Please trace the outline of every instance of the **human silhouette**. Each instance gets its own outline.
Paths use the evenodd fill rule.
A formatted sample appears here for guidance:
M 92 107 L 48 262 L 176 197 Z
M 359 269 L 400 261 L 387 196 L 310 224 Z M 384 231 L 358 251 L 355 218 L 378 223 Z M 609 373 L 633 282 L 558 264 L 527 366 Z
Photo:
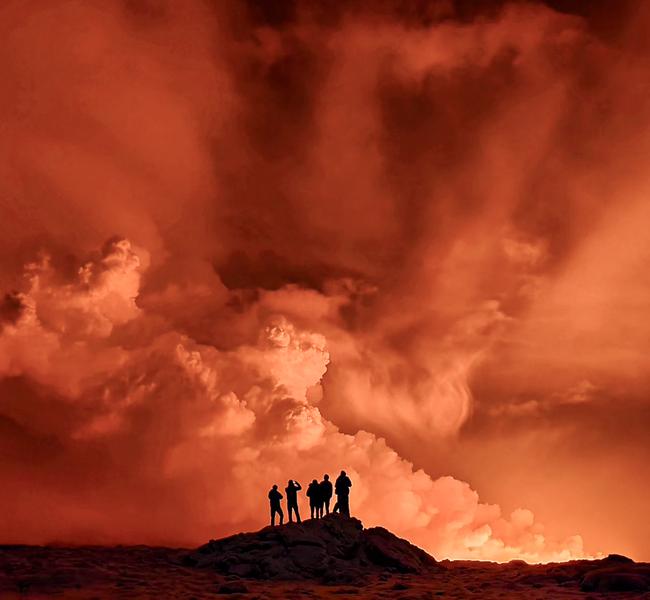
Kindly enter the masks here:
M 292 517 L 292 511 L 295 512 L 296 519 L 297 523 L 301 523 L 301 518 L 300 518 L 297 500 L 297 492 L 302 489 L 301 485 L 296 481 L 288 480 L 288 484 L 285 489 L 287 501 L 288 517 L 289 522 L 293 522 Z
M 275 526 L 275 518 L 276 512 L 279 516 L 279 524 L 282 525 L 284 516 L 280 503 L 283 497 L 281 493 L 278 490 L 278 486 L 274 484 L 269 492 L 268 497 L 270 501 L 271 521 L 271 526 Z
M 320 489 L 320 493 L 319 516 L 322 517 L 323 515 L 323 508 L 325 508 L 325 513 L 329 514 L 330 510 L 329 509 L 330 502 L 333 492 L 333 487 L 331 481 L 329 481 L 329 475 L 325 474 L 323 477 L 323 481 L 321 481 L 319 485 Z
M 319 518 L 319 507 L 321 504 L 321 493 L 320 487 L 318 482 L 315 478 L 309 485 L 306 494 L 309 498 L 310 502 L 310 511 L 312 519 Z
M 334 512 L 338 511 L 342 514 L 348 517 L 350 516 L 349 499 L 350 487 L 352 486 L 352 482 L 346 474 L 346 472 L 342 470 L 336 481 L 334 486 L 337 497 L 337 501 L 334 508 Z

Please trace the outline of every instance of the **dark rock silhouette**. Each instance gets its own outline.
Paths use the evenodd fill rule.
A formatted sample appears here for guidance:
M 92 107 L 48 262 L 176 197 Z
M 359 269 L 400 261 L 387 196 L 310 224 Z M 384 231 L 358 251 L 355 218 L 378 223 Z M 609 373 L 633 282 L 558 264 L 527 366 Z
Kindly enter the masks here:
M 0 545 L 0 598 L 32 597 L 37 598 L 182 598 L 243 597 L 270 600 L 337 598 L 341 600 L 377 599 L 406 600 L 441 598 L 591 600 L 598 598 L 647 598 L 650 591 L 650 563 L 637 563 L 617 555 L 598 560 L 579 560 L 562 563 L 528 564 L 519 560 L 501 564 L 484 561 L 435 561 L 421 551 L 380 528 L 363 530 L 359 522 L 334 515 L 321 520 L 267 529 L 210 543 L 202 551 L 144 546 L 22 546 Z M 240 563 L 257 577 L 244 579 L 234 573 L 241 569 L 231 567 Z M 322 584 L 331 584 L 328 590 L 323 590 Z M 256 559 L 261 567 L 255 570 Z
M 583 592 L 650 592 L 650 563 L 637 563 L 627 557 L 616 554 L 610 554 L 605 558 L 597 560 L 583 560 L 537 565 L 531 565 L 519 560 L 514 560 L 498 566 L 502 571 L 503 582 L 507 581 L 504 570 L 518 572 L 515 578 L 516 584 L 527 585 L 536 589 L 545 588 L 554 584 L 568 588 L 574 585 Z M 450 566 L 456 571 L 469 564 L 464 561 L 442 561 L 441 566 Z
M 246 585 L 240 582 L 227 582 L 220 585 L 217 590 L 217 594 L 221 594 L 225 595 L 247 593 L 248 589 Z
M 609 554 L 606 558 L 602 559 L 604 563 L 609 563 L 613 564 L 617 563 L 628 564 L 635 564 L 635 561 L 628 557 L 618 554 Z
M 650 591 L 650 565 L 636 563 L 630 558 L 616 554 L 610 554 L 600 562 L 599 568 L 589 571 L 583 575 L 580 584 L 580 590 L 588 592 L 643 592 Z
M 330 515 L 322 519 L 306 521 L 301 524 L 288 524 L 282 527 L 267 527 L 255 533 L 243 533 L 219 540 L 213 540 L 188 556 L 188 562 L 198 567 L 215 569 L 218 573 L 254 579 L 277 580 L 317 580 L 328 583 L 360 582 L 367 576 L 385 572 L 422 574 L 436 569 L 437 562 L 424 551 L 380 527 L 364 529 L 359 519 Z

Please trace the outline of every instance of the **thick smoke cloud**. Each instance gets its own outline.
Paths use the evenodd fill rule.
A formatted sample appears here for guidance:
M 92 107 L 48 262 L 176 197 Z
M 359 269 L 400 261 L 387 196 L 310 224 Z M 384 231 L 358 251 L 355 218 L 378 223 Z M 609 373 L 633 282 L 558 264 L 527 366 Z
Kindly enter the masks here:
M 548 544 L 531 511 L 520 508 L 504 519 L 498 506 L 483 504 L 469 485 L 448 476 L 434 480 L 397 455 L 383 440 L 366 431 L 347 436 L 322 416 L 317 406 L 323 393 L 319 386 L 330 361 L 325 335 L 298 329 L 283 316 L 272 316 L 273 311 L 289 312 L 298 302 L 304 307 L 304 291 L 288 290 L 259 297 L 256 322 L 266 313 L 257 343 L 226 351 L 199 343 L 162 323 L 147 323 L 148 315 L 136 305 L 144 263 L 127 240 L 109 240 L 99 257 L 81 266 L 74 281 L 58 283 L 47 258 L 26 268 L 27 288 L 11 297 L 21 305 L 17 317 L 3 326 L 0 351 L 7 359 L 0 372 L 14 389 L 3 404 L 5 419 L 40 436 L 56 436 L 54 457 L 43 460 L 48 478 L 37 472 L 26 472 L 38 493 L 13 480 L 11 490 L 14 519 L 4 525 L 4 537 L 33 540 L 83 535 L 108 541 L 145 539 L 195 542 L 208 532 L 225 533 L 234 527 L 252 527 L 258 522 L 268 480 L 281 480 L 288 472 L 304 481 L 327 465 L 345 464 L 355 482 L 355 501 L 358 512 L 371 522 L 381 522 L 444 555 L 467 555 L 503 559 L 518 555 L 532 560 L 575 557 L 583 551 L 579 535 L 561 544 Z M 68 487 L 86 472 L 88 448 L 98 453 L 103 469 L 89 489 Z M 35 385 L 47 389 L 53 417 L 36 419 Z M 48 522 L 34 518 L 35 502 L 48 504 Z M 147 515 L 151 500 L 156 504 L 153 514 Z M 319 296 L 324 309 L 331 299 Z M 22 389 L 16 380 L 30 381 Z
M 647 345 L 648 180 L 643 159 L 648 150 L 647 60 L 641 31 L 649 16 L 632 4 L 616 30 L 603 30 L 598 13 L 576 16 L 536 3 L 513 3 L 470 12 L 462 3 L 300 4 L 162 2 L 8 4 L 0 10 L 3 134 L 0 140 L 2 285 L 7 292 L 0 311 L 0 440 L 5 488 L 0 508 L 13 519 L 0 522 L 0 537 L 8 541 L 140 542 L 190 544 L 265 522 L 265 490 L 291 476 L 303 481 L 345 467 L 354 479 L 353 510 L 368 524 L 382 524 L 440 556 L 540 560 L 567 559 L 623 543 L 639 555 L 648 550 L 633 539 L 616 539 L 585 520 L 587 547 L 562 514 L 562 498 L 598 497 L 597 474 L 587 459 L 575 459 L 580 439 L 598 461 L 608 451 L 607 472 L 617 469 L 628 492 L 641 500 L 648 491 L 638 478 L 648 441 L 628 421 L 647 423 Z M 554 453 L 559 476 L 539 477 L 543 457 Z M 620 519 L 624 531 L 642 518 L 633 511 Z M 621 423 L 597 435 L 616 409 Z M 486 503 L 463 478 L 488 491 Z M 615 513 L 625 500 L 604 497 Z M 545 530 L 528 507 L 544 514 Z

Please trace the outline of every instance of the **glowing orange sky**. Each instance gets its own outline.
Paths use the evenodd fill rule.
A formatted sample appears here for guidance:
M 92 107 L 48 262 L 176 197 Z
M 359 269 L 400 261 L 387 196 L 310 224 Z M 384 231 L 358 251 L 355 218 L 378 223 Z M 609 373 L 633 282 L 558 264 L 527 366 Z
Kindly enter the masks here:
M 0 541 L 38 543 L 50 541 L 191 544 L 267 522 L 266 490 L 292 476 L 302 481 L 346 467 L 354 482 L 351 509 L 369 525 L 381 524 L 440 556 L 547 561 L 614 551 L 649 560 L 650 323 L 650 68 L 647 4 L 623 1 L 614 16 L 598 1 L 585 8 L 571 1 L 498 3 L 408 2 L 220 2 L 155 0 L 32 2 L 8 1 L 0 9 L 0 291 L 0 478 Z

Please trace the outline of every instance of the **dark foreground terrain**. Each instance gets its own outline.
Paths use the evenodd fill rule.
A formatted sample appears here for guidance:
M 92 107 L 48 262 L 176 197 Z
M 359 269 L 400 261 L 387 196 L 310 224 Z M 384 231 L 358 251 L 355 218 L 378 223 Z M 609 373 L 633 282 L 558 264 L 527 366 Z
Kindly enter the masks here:
M 212 541 L 196 550 L 130 546 L 108 547 L 0 546 L 0 598 L 179 598 L 192 599 L 222 597 L 257 599 L 326 598 L 404 598 L 417 599 L 454 598 L 534 598 L 545 599 L 650 598 L 650 564 L 633 562 L 616 554 L 601 560 L 530 566 L 518 560 L 507 564 L 461 561 L 436 561 L 421 550 L 381 528 L 363 529 L 359 520 L 330 517 L 319 521 L 311 521 Z

